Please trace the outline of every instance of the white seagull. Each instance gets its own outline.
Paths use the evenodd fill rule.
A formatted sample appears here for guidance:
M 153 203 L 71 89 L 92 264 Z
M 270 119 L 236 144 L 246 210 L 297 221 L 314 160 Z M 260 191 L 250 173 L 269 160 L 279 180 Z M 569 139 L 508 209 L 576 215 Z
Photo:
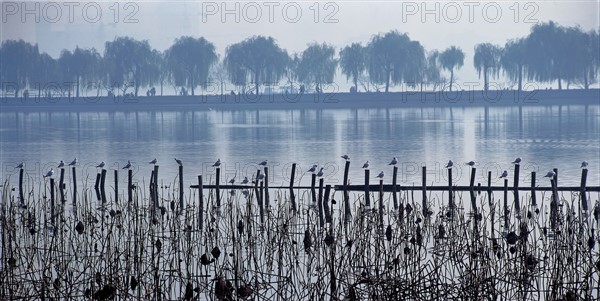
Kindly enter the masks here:
M 183 164 L 181 160 L 176 158 L 174 158 L 174 159 L 180 167 L 181 166 L 183 165 Z
M 362 168 L 365 169 L 369 167 L 369 161 L 367 161 L 363 164 Z
M 319 165 L 315 164 L 306 172 L 312 172 L 313 174 L 316 170 L 316 169 L 318 166 Z
M 24 168 L 24 163 L 22 162 L 15 167 L 16 168 L 20 169 Z
M 51 177 L 52 176 L 54 172 L 53 168 L 51 168 L 51 170 L 47 172 L 47 173 L 44 177 L 44 178 L 49 177 Z
M 511 163 L 516 164 L 520 164 L 522 160 L 522 158 L 520 157 L 517 158 Z
M 451 161 L 450 159 L 445 167 L 446 168 L 451 168 L 453 165 L 452 159 Z
M 78 162 L 77 163 L 77 158 L 75 158 L 70 164 L 69 162 L 69 166 L 75 166 Z
M 474 167 L 476 163 L 474 162 L 476 161 L 468 161 L 470 162 L 467 162 L 464 164 L 472 167 Z
M 262 166 L 266 166 L 268 164 L 268 160 L 263 160 L 265 161 L 260 162 L 258 165 Z
M 508 171 L 506 170 L 504 170 L 502 174 L 499 178 L 504 178 L 508 177 Z
M 583 161 L 581 164 L 581 168 L 586 169 L 587 169 L 588 165 L 588 162 L 587 161 Z
M 543 177 L 547 177 L 552 179 L 556 175 L 554 171 L 550 170 L 552 171 L 548 171 L 546 175 Z
M 387 165 L 396 165 L 398 162 L 395 156 L 390 163 Z
M 57 168 L 61 168 L 65 166 L 65 164 L 63 160 L 61 160 L 58 165 Z
M 129 160 L 128 160 L 127 164 L 121 169 L 127 169 L 131 168 L 132 165 L 131 164 Z
M 156 164 L 157 163 L 157 159 L 155 157 L 153 160 L 148 163 L 151 164 Z
M 378 178 L 383 179 L 384 175 L 384 173 L 382 170 L 377 177 Z
M 322 167 L 319 172 L 318 172 L 316 176 L 318 177 L 322 177 L 324 173 L 323 174 L 323 169 L 325 168 Z
M 244 180 L 240 183 L 243 184 L 247 184 L 249 181 L 247 177 L 244 177 Z
M 221 161 L 220 158 L 211 166 L 216 167 L 217 167 L 221 165 Z
M 347 161 L 350 160 L 350 157 L 346 154 L 340 157 L 344 159 Z
M 103 168 L 105 166 L 105 162 L 103 161 L 95 167 L 99 168 Z

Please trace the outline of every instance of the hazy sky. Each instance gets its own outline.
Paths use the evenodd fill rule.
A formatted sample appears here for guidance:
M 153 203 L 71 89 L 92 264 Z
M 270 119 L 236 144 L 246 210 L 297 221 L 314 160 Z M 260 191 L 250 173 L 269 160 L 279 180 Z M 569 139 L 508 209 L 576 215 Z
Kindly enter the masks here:
M 72 49 L 77 45 L 84 48 L 93 47 L 102 53 L 104 42 L 125 35 L 140 39 L 147 39 L 152 47 L 163 50 L 170 46 L 174 39 L 183 35 L 202 36 L 215 44 L 220 55 L 228 45 L 257 34 L 273 36 L 289 53 L 300 52 L 311 42 L 327 42 L 339 49 L 353 42 L 367 43 L 373 34 L 395 30 L 408 33 L 411 39 L 419 40 L 427 50 L 437 49 L 442 50 L 452 45 L 462 48 L 466 55 L 464 67 L 457 74 L 458 82 L 477 81 L 477 76 L 472 65 L 473 47 L 480 42 L 490 42 L 502 45 L 509 39 L 527 35 L 533 23 L 553 20 L 564 26 L 581 26 L 585 31 L 599 27 L 599 1 L 404 1 L 284 1 L 257 2 L 245 1 L 161 1 L 127 2 L 102 1 L 98 2 L 31 2 L 23 3 L 2 1 L 2 39 L 22 39 L 38 44 L 41 50 L 56 58 L 63 48 Z M 346 79 L 338 78 L 344 85 Z

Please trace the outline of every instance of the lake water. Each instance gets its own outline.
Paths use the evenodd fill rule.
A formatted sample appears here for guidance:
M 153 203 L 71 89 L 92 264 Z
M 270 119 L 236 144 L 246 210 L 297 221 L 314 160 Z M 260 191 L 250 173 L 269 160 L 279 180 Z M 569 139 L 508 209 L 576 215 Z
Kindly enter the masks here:
M 468 184 L 469 170 L 463 163 L 475 159 L 478 169 L 476 182 L 486 183 L 487 171 L 492 171 L 495 184 L 500 184 L 499 176 L 505 168 L 512 172 L 512 161 L 517 157 L 523 157 L 521 185 L 529 184 L 530 171 L 538 171 L 538 185 L 549 186 L 549 180 L 541 178 L 551 168 L 559 168 L 559 184 L 579 185 L 581 160 L 589 161 L 588 185 L 600 186 L 600 106 L 527 106 L 523 107 L 414 108 L 364 109 L 250 110 L 170 110 L 166 111 L 146 110 L 117 112 L 0 112 L 0 131 L 2 182 L 8 178 L 16 184 L 17 170 L 13 167 L 24 160 L 28 176 L 38 178 L 61 160 L 69 163 L 75 156 L 80 160 L 79 169 L 90 177 L 88 183 L 93 184 L 97 164 L 104 160 L 110 169 L 120 168 L 129 160 L 134 164 L 135 179 L 148 181 L 152 167 L 147 161 L 157 158 L 160 169 L 160 177 L 165 183 L 174 181 L 178 170 L 174 157 L 184 161 L 185 186 L 195 184 L 198 173 L 214 180 L 213 162 L 218 158 L 223 161 L 222 183 L 235 176 L 238 183 L 244 176 L 252 177 L 256 172 L 257 163 L 269 159 L 271 186 L 288 185 L 292 162 L 299 164 L 298 183 L 308 184 L 311 178 L 306 171 L 313 163 L 324 167 L 326 184 L 342 184 L 344 162 L 340 155 L 347 154 L 351 157 L 350 179 L 353 184 L 361 184 L 364 178 L 363 163 L 369 160 L 373 184 L 377 174 L 384 170 L 386 183 L 391 182 L 392 169 L 388 164 L 394 156 L 399 160 L 399 182 L 404 185 L 420 185 L 422 164 L 428 167 L 428 183 L 443 185 L 447 182 L 445 165 L 449 159 L 455 161 L 454 182 L 463 185 Z M 127 174 L 123 171 L 120 178 L 124 181 Z M 107 181 L 112 181 L 112 170 Z

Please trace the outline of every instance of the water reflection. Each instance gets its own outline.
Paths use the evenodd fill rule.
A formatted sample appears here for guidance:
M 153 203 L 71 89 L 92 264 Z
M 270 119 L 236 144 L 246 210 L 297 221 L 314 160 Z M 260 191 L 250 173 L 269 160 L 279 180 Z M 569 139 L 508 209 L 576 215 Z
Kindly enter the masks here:
M 579 185 L 579 163 L 585 159 L 590 163 L 589 185 L 600 185 L 600 121 L 599 106 L 538 106 L 532 107 L 326 109 L 320 110 L 142 111 L 120 112 L 1 112 L 2 180 L 17 173 L 14 167 L 20 161 L 27 162 L 29 175 L 37 177 L 61 160 L 69 161 L 76 157 L 80 158 L 84 172 L 95 173 L 94 165 L 103 160 L 112 168 L 117 168 L 129 160 L 136 166 L 136 177 L 149 178 L 151 167 L 146 163 L 155 157 L 159 160 L 161 177 L 168 181 L 175 179 L 177 168 L 174 157 L 183 159 L 186 180 L 191 185 L 198 173 L 214 178 L 213 162 L 219 157 L 223 162 L 223 182 L 234 176 L 238 179 L 255 174 L 257 162 L 269 158 L 271 185 L 285 185 L 289 180 L 290 162 L 298 163 L 298 171 L 304 172 L 314 163 L 326 167 L 326 183 L 341 184 L 343 161 L 339 156 L 348 153 L 353 161 L 350 174 L 352 183 L 361 183 L 363 178 L 362 163 L 369 159 L 373 176 L 384 169 L 391 179 L 391 168 L 387 165 L 393 156 L 398 158 L 400 170 L 399 180 L 405 185 L 420 184 L 420 165 L 428 166 L 428 181 L 441 184 L 446 182 L 443 166 L 450 159 L 458 163 L 453 175 L 454 183 L 467 184 L 469 169 L 462 163 L 472 160 L 479 162 L 477 182 L 486 183 L 485 176 L 489 170 L 497 178 L 504 169 L 512 170 L 511 161 L 520 156 L 525 160 L 522 169 L 524 186 L 531 171 L 537 170 L 543 173 L 554 167 L 560 169 L 561 183 Z M 297 175 L 298 182 L 308 183 L 309 175 Z M 537 181 L 545 186 L 544 178 Z

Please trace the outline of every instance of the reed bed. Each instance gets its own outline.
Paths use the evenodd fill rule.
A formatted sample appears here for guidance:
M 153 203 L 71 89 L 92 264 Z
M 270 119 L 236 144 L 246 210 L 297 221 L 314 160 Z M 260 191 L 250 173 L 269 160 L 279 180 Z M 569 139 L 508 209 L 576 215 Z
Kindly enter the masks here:
M 587 192 L 588 210 L 580 208 L 580 192 L 560 192 L 556 203 L 545 191 L 536 192 L 537 205 L 531 205 L 532 194 L 522 193 L 519 209 L 511 205 L 506 212 L 501 193 L 475 193 L 476 210 L 470 206 L 470 194 L 452 190 L 453 206 L 448 206 L 448 191 L 428 191 L 425 209 L 420 191 L 368 192 L 371 206 L 365 207 L 365 192 L 350 192 L 346 203 L 343 191 L 331 189 L 328 193 L 301 188 L 291 190 L 276 188 L 229 189 L 222 184 L 218 201 L 215 188 L 203 189 L 201 202 L 199 189 L 186 188 L 182 200 L 178 179 L 168 182 L 156 181 L 135 183 L 130 203 L 124 188 L 116 199 L 113 186 L 100 198 L 94 188 L 79 184 L 74 204 L 72 185 L 64 184 L 64 203 L 59 183 L 25 178 L 23 201 L 10 179 L 3 183 L 1 210 L 0 300 L 470 300 L 598 300 L 600 293 L 600 262 L 597 242 L 600 210 L 597 192 Z

